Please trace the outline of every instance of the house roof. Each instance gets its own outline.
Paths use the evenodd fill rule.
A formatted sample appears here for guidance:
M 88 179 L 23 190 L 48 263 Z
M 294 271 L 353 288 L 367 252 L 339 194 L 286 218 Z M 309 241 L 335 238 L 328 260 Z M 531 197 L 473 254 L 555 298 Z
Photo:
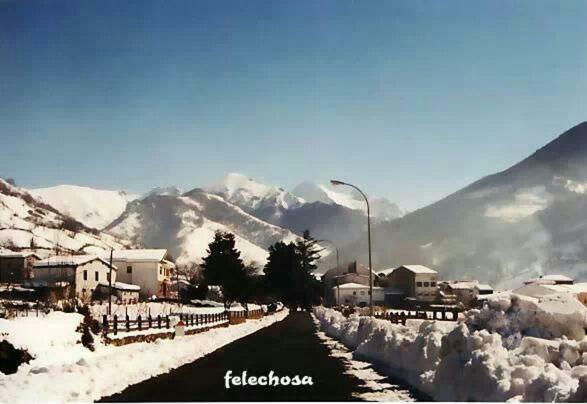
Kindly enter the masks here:
M 389 268 L 385 269 L 376 271 L 377 274 L 381 276 L 387 276 L 393 272 L 396 268 Z
M 573 282 L 573 279 L 564 275 L 560 274 L 552 274 L 550 275 L 545 275 L 538 278 L 531 279 L 525 282 L 526 284 L 535 283 L 546 283 L 567 282 Z
M 475 286 L 478 290 L 483 291 L 493 291 L 493 289 L 490 285 L 486 284 L 478 284 Z
M 140 290 L 140 286 L 132 284 L 129 284 L 121 282 L 116 282 L 112 285 L 113 289 L 129 291 L 138 291 Z M 99 284 L 100 286 L 109 287 L 108 283 L 106 283 L 100 282 Z
M 456 290 L 467 290 L 472 289 L 479 286 L 479 285 L 478 281 L 458 281 L 456 282 L 448 283 L 448 285 L 451 289 Z
M 37 268 L 46 267 L 75 267 L 91 262 L 95 260 L 99 260 L 107 266 L 109 266 L 109 262 L 108 262 L 101 258 L 96 255 L 72 255 L 70 256 L 55 256 L 40 260 L 33 263 L 33 267 Z M 117 267 L 113 265 L 112 267 L 115 271 Z
M 139 262 L 154 261 L 159 262 L 163 261 L 167 253 L 167 249 L 129 249 L 127 250 L 114 250 L 112 254 L 115 261 L 135 262 Z M 103 254 L 103 258 L 109 260 L 110 253 Z
M 401 266 L 397 268 L 405 268 L 414 273 L 419 274 L 437 274 L 437 271 L 434 270 L 427 267 L 423 265 L 401 265 Z
M 349 282 L 351 283 L 345 283 L 338 286 L 338 288 L 343 289 L 369 289 L 369 287 L 370 286 L 356 283 Z M 373 289 L 382 289 L 384 288 L 374 286 Z M 333 289 L 337 289 L 337 286 L 334 286 Z
M 32 256 L 37 257 L 35 258 L 41 259 L 41 257 L 37 254 L 33 252 L 25 252 L 5 251 L 0 253 L 0 257 L 11 258 L 26 258 Z

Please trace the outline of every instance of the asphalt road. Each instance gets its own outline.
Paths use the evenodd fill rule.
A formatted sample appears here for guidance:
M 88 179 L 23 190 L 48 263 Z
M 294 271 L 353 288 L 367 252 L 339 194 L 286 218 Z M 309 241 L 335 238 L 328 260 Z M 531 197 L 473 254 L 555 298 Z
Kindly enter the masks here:
M 230 344 L 206 356 L 166 374 L 145 381 L 130 387 L 118 394 L 101 399 L 106 402 L 227 401 L 358 401 L 352 394 L 366 391 L 360 380 L 354 376 L 344 373 L 345 368 L 341 359 L 330 356 L 329 348 L 322 344 L 315 333 L 315 327 L 309 314 L 301 312 L 289 314 L 286 319 Z M 225 374 L 229 369 L 233 375 L 241 375 L 244 370 L 250 376 L 267 376 L 271 370 L 278 376 L 310 376 L 314 385 L 288 386 L 231 386 L 228 390 L 225 386 Z

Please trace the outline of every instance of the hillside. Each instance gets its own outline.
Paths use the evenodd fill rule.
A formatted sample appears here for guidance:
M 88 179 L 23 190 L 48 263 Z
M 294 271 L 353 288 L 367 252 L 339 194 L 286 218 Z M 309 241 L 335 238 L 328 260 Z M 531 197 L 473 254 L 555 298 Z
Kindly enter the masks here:
M 546 273 L 562 273 L 581 279 L 587 279 L 587 220 L 584 215 L 587 204 L 587 123 L 582 123 L 569 130 L 550 143 L 519 163 L 504 171 L 484 178 L 435 203 L 397 220 L 377 226 L 373 229 L 373 251 L 374 269 L 409 263 L 418 263 L 432 266 L 440 271 L 443 278 L 462 278 L 470 276 L 498 285 L 509 286 L 527 278 Z M 365 263 L 367 249 L 366 240 L 358 240 L 344 248 L 348 255 L 356 255 Z
M 44 257 L 58 249 L 63 253 L 100 253 L 112 247 L 117 248 L 121 247 L 124 243 L 111 236 L 90 228 L 70 217 L 61 213 L 51 206 L 35 198 L 26 191 L 0 178 L 0 247 L 15 251 L 32 250 Z
M 129 202 L 137 198 L 137 195 L 130 194 L 123 191 L 117 191 L 103 190 L 71 185 L 60 185 L 52 187 L 35 189 L 28 191 L 33 195 L 63 213 L 70 216 L 89 227 L 101 230 L 121 215 Z
M 200 259 L 206 254 L 206 249 L 216 230 L 229 231 L 236 235 L 237 247 L 241 252 L 244 260 L 264 265 L 269 245 L 281 240 L 294 241 L 297 236 L 289 231 L 265 222 L 253 216 L 217 195 L 211 194 L 200 189 L 195 189 L 180 196 L 170 195 L 150 195 L 143 199 L 131 202 L 124 213 L 107 228 L 111 234 L 138 242 L 148 247 L 161 247 L 168 248 L 179 264 L 199 263 Z

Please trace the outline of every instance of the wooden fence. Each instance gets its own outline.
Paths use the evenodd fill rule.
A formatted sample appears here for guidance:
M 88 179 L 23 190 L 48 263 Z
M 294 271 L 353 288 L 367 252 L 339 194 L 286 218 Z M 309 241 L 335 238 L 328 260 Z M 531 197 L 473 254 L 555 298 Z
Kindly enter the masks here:
M 28 317 L 32 316 L 37 317 L 41 316 L 50 312 L 51 309 L 47 306 L 39 302 L 32 304 L 25 303 L 21 304 L 18 303 L 4 302 L 0 310 L 0 314 L 3 314 L 6 318 L 23 317 Z
M 439 310 L 419 311 L 414 312 L 410 311 L 380 313 L 375 315 L 375 318 L 387 320 L 395 324 L 400 324 L 405 325 L 408 319 L 434 320 L 453 321 L 457 321 L 459 310 L 455 309 L 451 310 L 437 309 Z M 451 318 L 448 318 L 447 313 L 452 313 Z
M 124 318 L 119 318 L 115 314 L 110 320 L 107 315 L 103 315 L 102 325 L 104 334 L 111 333 L 115 335 L 120 331 L 128 332 L 133 331 L 141 331 L 151 329 L 171 329 L 170 315 L 158 316 L 154 317 L 150 315 L 143 317 L 139 315 L 132 321 L 127 314 Z M 190 327 L 203 325 L 203 326 L 224 321 L 228 321 L 228 316 L 226 312 L 221 313 L 201 314 L 183 313 L 171 314 L 172 317 L 177 316 L 184 323 L 186 327 Z

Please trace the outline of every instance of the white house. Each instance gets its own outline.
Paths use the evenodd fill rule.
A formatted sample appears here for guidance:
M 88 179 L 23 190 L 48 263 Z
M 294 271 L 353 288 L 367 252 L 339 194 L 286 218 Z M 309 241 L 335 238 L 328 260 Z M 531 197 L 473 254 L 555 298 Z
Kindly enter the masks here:
M 74 255 L 70 256 L 55 256 L 45 259 L 37 261 L 33 264 L 33 270 L 34 278 L 33 285 L 40 287 L 69 287 L 70 292 L 83 301 L 86 302 L 90 301 L 94 292 L 100 283 L 109 283 L 110 274 L 112 274 L 112 282 L 116 281 L 117 268 L 113 265 L 111 270 L 108 262 L 95 255 Z
M 348 305 L 356 305 L 369 304 L 369 286 L 356 283 L 345 283 L 334 287 L 333 286 L 332 290 L 335 297 L 335 301 L 337 305 L 343 304 Z M 381 304 L 384 300 L 384 288 L 373 286 L 373 302 Z
M 130 250 L 117 250 L 113 251 L 113 264 L 119 268 L 117 277 L 120 282 L 137 285 L 140 287 L 140 295 L 143 297 L 150 297 L 154 295 L 161 297 L 167 297 L 169 293 L 170 278 L 175 268 L 175 264 L 165 259 L 167 253 L 167 249 L 134 249 Z M 109 256 L 103 256 L 104 259 L 108 260 Z

